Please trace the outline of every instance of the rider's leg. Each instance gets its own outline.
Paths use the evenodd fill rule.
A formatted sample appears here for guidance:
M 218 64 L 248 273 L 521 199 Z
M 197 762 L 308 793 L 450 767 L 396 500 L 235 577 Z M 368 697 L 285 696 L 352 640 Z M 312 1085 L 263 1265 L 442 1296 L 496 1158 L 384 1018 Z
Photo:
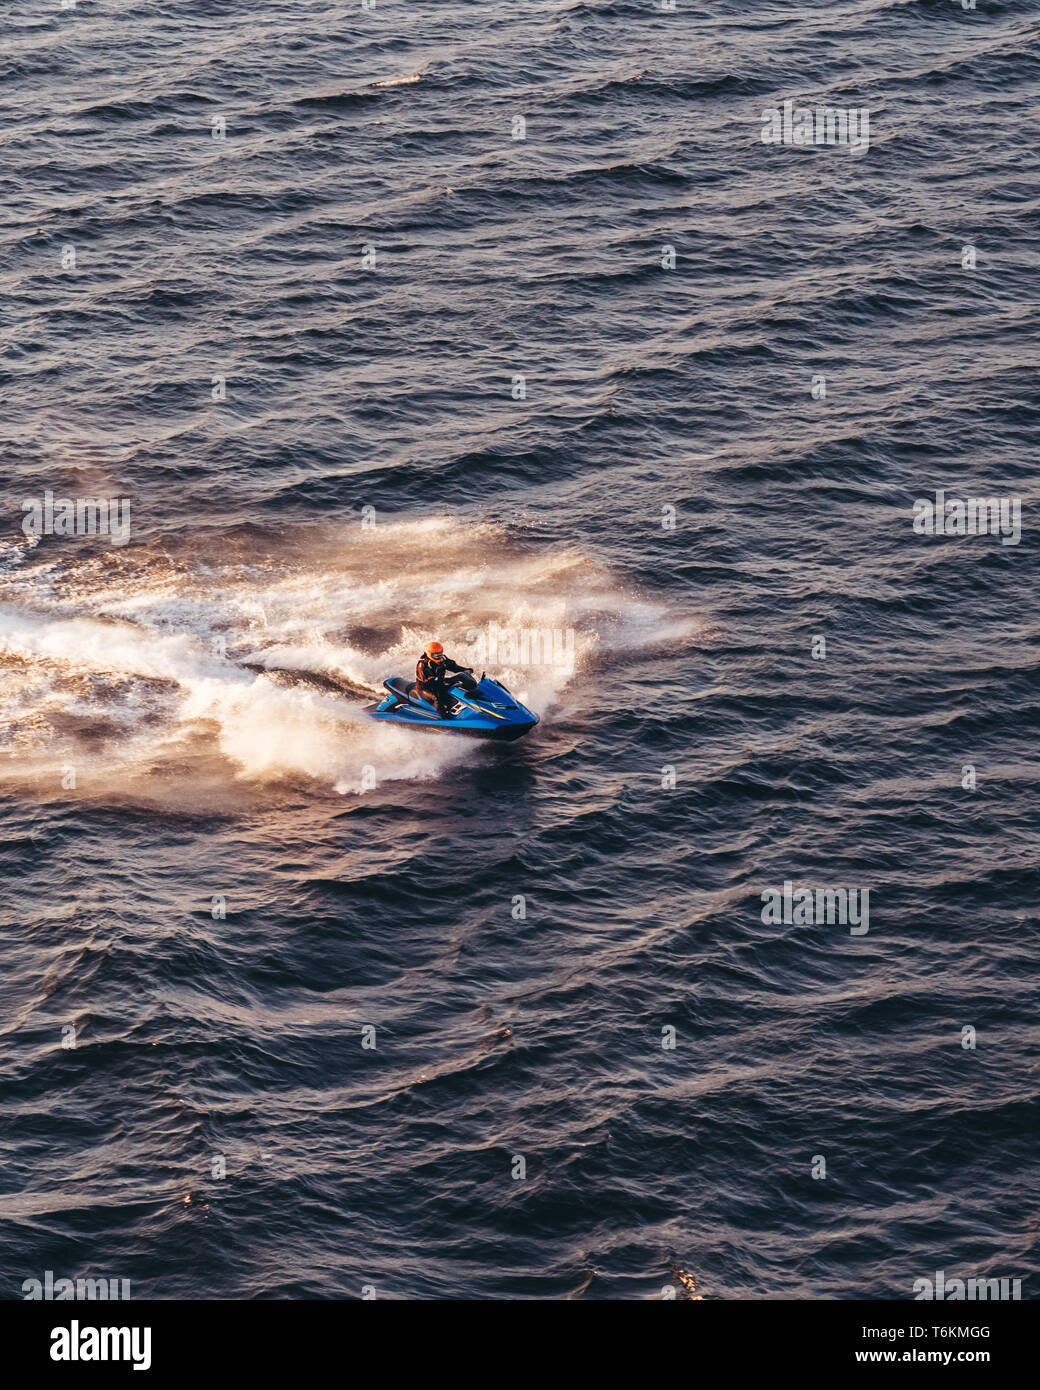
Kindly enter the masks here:
M 450 702 L 451 698 L 445 690 L 429 685 L 416 685 L 416 691 L 419 695 L 437 708 L 440 718 L 451 718 Z

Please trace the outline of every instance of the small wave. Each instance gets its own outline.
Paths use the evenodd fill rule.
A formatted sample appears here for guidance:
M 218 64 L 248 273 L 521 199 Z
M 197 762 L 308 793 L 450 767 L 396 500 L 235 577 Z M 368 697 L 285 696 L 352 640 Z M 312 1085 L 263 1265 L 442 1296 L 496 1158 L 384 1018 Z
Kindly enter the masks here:
M 370 86 L 374 88 L 388 88 L 416 83 L 421 80 L 422 74 L 418 72 L 378 81 L 371 82 Z

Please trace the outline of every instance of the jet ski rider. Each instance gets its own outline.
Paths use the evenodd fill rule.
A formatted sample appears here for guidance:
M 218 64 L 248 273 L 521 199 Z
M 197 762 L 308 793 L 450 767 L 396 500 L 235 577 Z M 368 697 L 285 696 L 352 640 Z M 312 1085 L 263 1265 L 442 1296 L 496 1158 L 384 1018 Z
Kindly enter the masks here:
M 440 716 L 446 719 L 451 718 L 448 672 L 471 676 L 472 669 L 459 665 L 445 655 L 443 645 L 437 641 L 429 641 L 416 665 L 416 693 L 435 705 Z M 462 684 L 468 688 L 475 688 L 476 682 L 470 678 L 450 683 Z

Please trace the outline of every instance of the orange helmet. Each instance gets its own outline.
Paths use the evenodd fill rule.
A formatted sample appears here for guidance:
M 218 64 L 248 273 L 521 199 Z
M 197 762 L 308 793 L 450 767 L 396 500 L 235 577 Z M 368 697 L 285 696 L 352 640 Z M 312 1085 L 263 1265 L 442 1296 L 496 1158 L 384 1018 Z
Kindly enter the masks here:
M 433 659 L 443 658 L 444 653 L 444 649 L 441 643 L 437 641 L 429 641 L 426 645 L 424 650 L 426 655 Z

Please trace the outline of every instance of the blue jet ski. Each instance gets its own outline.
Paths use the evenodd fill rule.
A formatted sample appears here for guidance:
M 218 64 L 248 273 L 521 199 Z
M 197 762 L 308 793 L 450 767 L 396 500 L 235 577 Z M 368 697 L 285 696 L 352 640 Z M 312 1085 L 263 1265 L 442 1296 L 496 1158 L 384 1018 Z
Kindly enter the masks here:
M 378 721 L 502 741 L 519 739 L 539 722 L 538 717 L 515 699 L 502 685 L 482 675 L 479 683 L 463 672 L 454 677 L 448 689 L 452 701 L 449 718 L 442 718 L 435 705 L 417 694 L 415 684 L 399 677 L 391 677 L 383 682 L 388 694 L 378 705 L 370 707 L 369 714 Z

